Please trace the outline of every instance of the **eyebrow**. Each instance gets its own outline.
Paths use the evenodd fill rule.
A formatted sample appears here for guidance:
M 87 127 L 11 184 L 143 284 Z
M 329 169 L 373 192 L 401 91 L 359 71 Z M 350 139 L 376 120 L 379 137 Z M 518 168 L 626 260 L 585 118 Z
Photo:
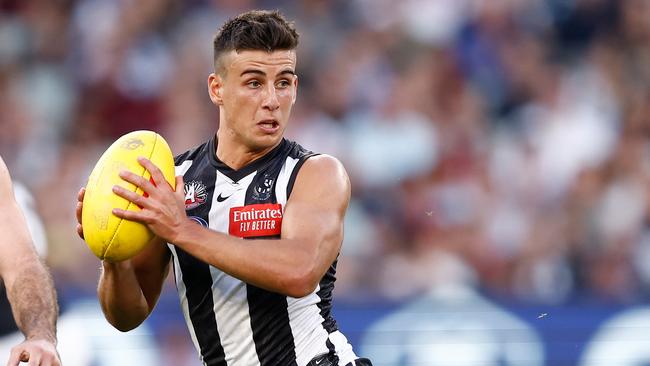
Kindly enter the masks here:
M 239 76 L 243 76 L 247 74 L 254 74 L 262 76 L 266 76 L 266 73 L 260 70 L 256 69 L 245 69 Z M 290 69 L 285 69 L 278 73 L 277 75 L 285 75 L 287 74 L 292 75 L 296 75 L 294 71 Z

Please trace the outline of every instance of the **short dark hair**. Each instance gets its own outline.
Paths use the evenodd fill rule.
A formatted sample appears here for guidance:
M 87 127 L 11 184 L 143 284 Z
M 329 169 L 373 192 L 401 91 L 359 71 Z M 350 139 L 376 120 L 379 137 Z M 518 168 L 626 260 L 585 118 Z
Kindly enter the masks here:
M 222 54 L 233 50 L 237 51 L 246 50 L 264 50 L 270 52 L 277 50 L 292 50 L 297 47 L 299 36 L 292 21 L 288 22 L 278 11 L 253 10 L 241 14 L 234 18 L 229 19 L 221 28 L 215 37 L 213 42 L 214 50 L 214 58 L 215 70 L 219 72 L 219 58 Z

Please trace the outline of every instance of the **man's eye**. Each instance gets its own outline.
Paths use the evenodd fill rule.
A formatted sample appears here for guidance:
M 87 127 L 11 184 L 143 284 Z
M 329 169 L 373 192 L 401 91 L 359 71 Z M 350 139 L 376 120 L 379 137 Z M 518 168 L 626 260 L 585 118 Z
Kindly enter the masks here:
M 277 87 L 281 88 L 285 88 L 289 86 L 290 86 L 290 82 L 287 80 L 282 80 L 277 83 Z
M 254 88 L 258 88 L 262 85 L 261 84 L 259 81 L 253 80 L 247 83 L 248 86 Z

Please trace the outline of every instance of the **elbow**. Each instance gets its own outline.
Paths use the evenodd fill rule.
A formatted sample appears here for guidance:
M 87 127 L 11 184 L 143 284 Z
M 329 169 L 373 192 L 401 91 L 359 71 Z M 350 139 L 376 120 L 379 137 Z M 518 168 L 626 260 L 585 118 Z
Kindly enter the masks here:
M 298 298 L 304 297 L 309 295 L 315 291 L 318 285 L 320 278 L 313 269 L 305 269 L 301 271 L 295 271 L 285 285 L 285 294 L 291 297 Z
M 121 332 L 127 332 L 132 330 L 136 328 L 141 324 L 142 324 L 143 320 L 137 319 L 118 319 L 112 316 L 106 315 L 106 320 L 116 329 Z
M 125 333 L 130 331 L 136 328 L 140 324 L 135 324 L 137 325 L 114 325 L 115 328 L 119 331 Z
M 100 302 L 104 316 L 108 323 L 121 332 L 127 332 L 136 328 L 145 321 L 148 315 L 146 309 L 141 306 L 130 308 L 117 306 L 114 304 L 110 304 L 105 301 L 105 299 L 100 298 Z
M 286 295 L 295 298 L 301 298 L 307 296 L 312 293 L 313 293 L 316 288 L 316 286 L 309 283 L 294 283 L 287 287 Z

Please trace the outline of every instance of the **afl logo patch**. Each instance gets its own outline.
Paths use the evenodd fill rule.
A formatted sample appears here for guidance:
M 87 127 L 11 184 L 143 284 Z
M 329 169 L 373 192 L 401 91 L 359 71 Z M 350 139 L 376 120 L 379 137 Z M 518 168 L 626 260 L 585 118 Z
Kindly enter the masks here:
M 185 183 L 184 187 L 185 197 L 185 205 L 186 211 L 197 207 L 205 203 L 207 198 L 207 193 L 205 185 L 199 181 L 192 181 Z

